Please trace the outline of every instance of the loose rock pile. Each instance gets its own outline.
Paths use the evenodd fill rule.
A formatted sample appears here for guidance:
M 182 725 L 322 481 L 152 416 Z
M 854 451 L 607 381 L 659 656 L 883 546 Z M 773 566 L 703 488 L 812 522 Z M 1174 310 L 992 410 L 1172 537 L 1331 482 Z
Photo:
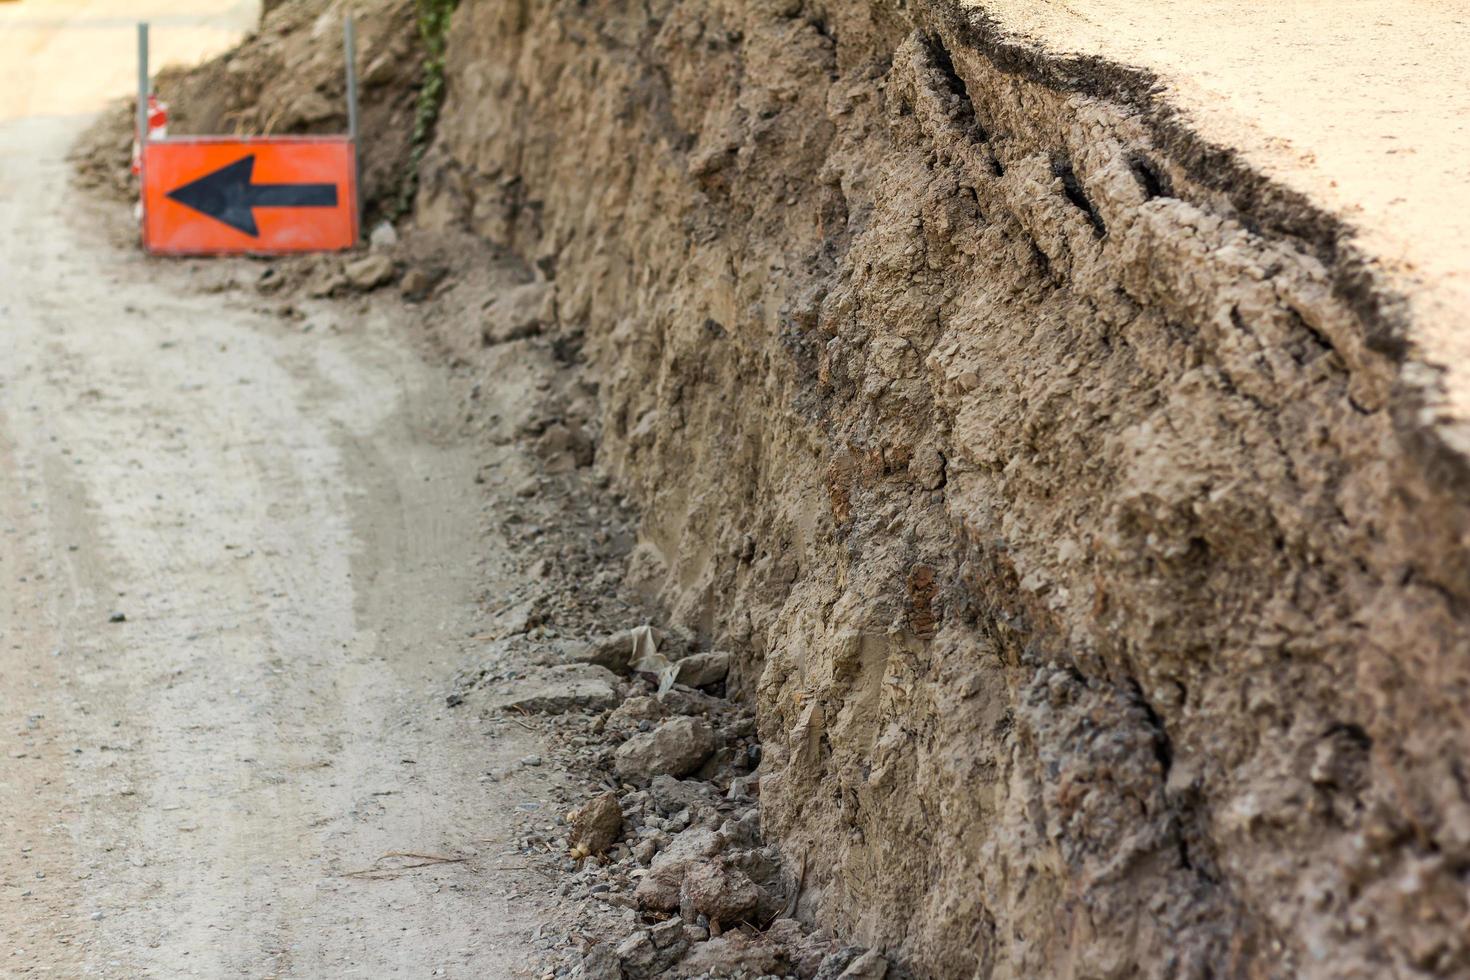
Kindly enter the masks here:
M 559 955 L 551 976 L 614 980 L 665 977 L 883 978 L 888 966 L 881 954 L 847 946 L 793 918 L 803 876 L 785 867 L 780 852 L 762 839 L 759 809 L 760 751 L 750 710 L 724 696 L 730 656 L 720 651 L 703 651 L 685 637 L 642 626 L 585 642 L 537 643 L 519 635 L 492 645 L 490 658 L 478 669 L 462 675 L 450 703 L 483 702 L 487 716 L 498 714 L 544 727 L 557 746 L 558 762 L 593 775 L 601 791 L 588 793 L 555 826 L 556 837 L 531 836 L 521 843 L 528 853 L 542 848 L 557 856 L 561 895 L 597 906 Z M 483 690 L 509 679 L 509 693 Z

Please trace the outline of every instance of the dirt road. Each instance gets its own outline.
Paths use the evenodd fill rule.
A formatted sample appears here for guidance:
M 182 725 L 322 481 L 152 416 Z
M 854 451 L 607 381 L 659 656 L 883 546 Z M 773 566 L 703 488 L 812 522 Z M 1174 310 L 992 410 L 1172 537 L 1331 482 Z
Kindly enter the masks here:
M 485 738 L 473 717 L 443 709 L 440 688 L 477 630 L 476 592 L 505 574 L 481 525 L 471 454 L 457 444 L 455 400 L 382 314 L 359 318 L 324 303 L 293 324 L 251 310 L 249 293 L 199 291 L 198 279 L 230 267 L 150 261 L 107 242 L 95 209 L 71 190 L 64 155 L 90 110 L 129 76 L 131 19 L 151 12 L 113 2 L 0 7 L 0 60 L 13 84 L 0 95 L 0 475 L 0 826 L 0 974 L 69 976 L 514 976 L 524 969 L 535 909 L 505 844 L 512 812 L 537 806 L 547 779 L 525 770 L 494 783 L 475 776 L 539 750 L 531 736 Z M 252 11 L 194 0 L 157 5 L 156 45 L 176 57 L 219 48 Z M 467 859 L 373 876 L 351 876 L 394 851 Z

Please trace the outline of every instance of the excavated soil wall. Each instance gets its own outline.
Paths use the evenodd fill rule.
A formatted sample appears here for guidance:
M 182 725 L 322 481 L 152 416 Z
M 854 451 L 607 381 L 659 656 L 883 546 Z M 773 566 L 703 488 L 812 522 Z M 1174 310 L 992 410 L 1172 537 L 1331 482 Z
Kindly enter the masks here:
M 800 907 L 923 976 L 1465 976 L 1470 970 L 1467 870 L 1470 866 L 1470 632 L 1465 463 L 1436 439 L 1425 404 L 1435 372 L 1414 360 L 1401 323 L 1334 220 L 1254 175 L 1227 151 L 1199 143 L 1138 74 L 1085 59 L 1057 60 L 1001 40 L 981 14 L 948 2 L 752 0 L 463 1 L 450 29 L 446 102 L 422 175 L 417 220 L 431 228 L 466 229 L 517 252 L 554 286 L 556 342 L 600 383 L 599 461 L 647 516 L 629 576 L 682 626 L 739 657 L 738 688 L 757 705 L 766 750 L 760 786 L 766 827 L 805 876 Z

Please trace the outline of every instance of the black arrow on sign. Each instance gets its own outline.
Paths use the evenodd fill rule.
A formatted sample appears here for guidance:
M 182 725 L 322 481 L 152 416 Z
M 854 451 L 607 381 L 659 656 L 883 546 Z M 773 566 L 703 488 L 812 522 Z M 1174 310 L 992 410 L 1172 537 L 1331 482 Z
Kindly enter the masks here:
M 260 207 L 285 208 L 318 207 L 334 207 L 339 203 L 336 184 L 252 184 L 255 155 L 251 154 L 167 193 L 168 198 L 253 237 L 260 235 L 252 209 Z

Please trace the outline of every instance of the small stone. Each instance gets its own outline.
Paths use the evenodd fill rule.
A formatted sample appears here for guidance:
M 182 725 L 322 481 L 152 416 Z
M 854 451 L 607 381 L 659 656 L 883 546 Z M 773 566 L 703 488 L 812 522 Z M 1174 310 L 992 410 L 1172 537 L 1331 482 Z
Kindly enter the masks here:
M 639 931 L 629 936 L 617 946 L 616 955 L 626 974 L 630 976 L 645 975 L 651 971 L 656 957 L 656 949 L 647 932 Z
M 121 612 L 114 612 L 109 616 L 108 623 L 122 623 L 127 621 L 127 618 L 125 614 Z
M 583 954 L 580 965 L 580 973 L 583 980 L 622 980 L 622 974 L 617 953 L 606 943 L 598 943 L 588 948 Z
M 280 275 L 275 267 L 268 267 L 262 271 L 256 283 L 256 290 L 263 294 L 271 294 L 280 290 L 286 280 L 284 276 Z
M 672 714 L 699 716 L 711 716 L 729 707 L 729 702 L 681 684 L 660 692 L 657 696 L 658 701 Z
M 570 815 L 571 830 L 568 838 L 573 847 L 581 847 L 589 854 L 601 854 L 615 843 L 621 834 L 623 825 L 623 815 L 615 792 L 609 791 L 594 798 Z
M 404 299 L 416 302 L 426 297 L 435 284 L 435 278 L 424 270 L 417 268 L 411 268 L 401 277 L 400 292 Z
M 824 957 L 815 975 L 814 980 L 838 980 L 850 964 L 856 961 L 864 952 L 860 947 L 841 947 L 831 952 Z
M 384 85 L 396 78 L 403 69 L 406 60 L 400 53 L 393 51 L 385 51 L 371 61 L 363 72 L 361 81 L 365 88 L 374 88 Z
M 643 907 L 666 912 L 674 911 L 680 907 L 682 886 L 685 875 L 690 868 L 716 854 L 723 842 L 716 832 L 703 828 L 691 828 L 678 835 L 653 858 L 648 874 L 640 881 L 635 891 L 635 897 Z
M 727 793 L 727 798 L 731 800 L 751 799 L 757 797 L 759 792 L 759 777 L 754 775 L 748 775 L 732 778 Z
M 662 774 L 681 777 L 696 771 L 716 749 L 714 731 L 703 719 L 684 716 L 665 722 L 652 732 L 635 736 L 619 747 L 614 757 L 616 771 L 626 779 L 647 780 Z
M 343 273 L 349 285 L 361 291 L 370 291 L 390 281 L 394 273 L 393 261 L 384 254 L 370 254 L 345 264 Z
M 840 975 L 840 980 L 884 980 L 888 970 L 888 962 L 882 954 L 875 950 L 869 950 L 852 961 Z
M 606 727 L 614 731 L 628 731 L 632 730 L 645 731 L 651 730 L 653 726 L 643 727 L 644 722 L 661 722 L 667 718 L 669 713 L 657 699 L 648 696 L 638 695 L 627 699 L 607 717 Z
M 676 662 L 675 682 L 693 688 L 700 688 L 720 683 L 725 680 L 729 670 L 731 657 L 728 652 L 709 652 L 692 655 Z
M 330 273 L 316 278 L 307 288 L 307 294 L 313 298 L 325 298 L 339 294 L 349 285 L 345 276 L 339 273 Z
M 289 104 L 280 120 L 281 130 L 287 132 L 297 131 L 310 125 L 332 119 L 339 112 L 338 105 L 316 90 L 308 89 L 302 93 Z
M 710 783 L 694 780 L 682 780 L 666 775 L 660 775 L 651 781 L 648 790 L 650 797 L 664 815 L 677 815 L 682 811 L 697 810 L 710 810 L 718 796 L 717 789 Z
M 519 765 L 523 767 L 537 767 L 543 764 L 540 755 L 531 755 L 519 759 Z
M 91 921 L 101 921 L 104 917 L 104 913 L 101 911 L 94 911 L 90 916 Z
M 675 917 L 658 924 L 651 929 L 651 937 L 655 946 L 660 949 L 666 948 L 683 937 L 683 923 L 682 919 Z

